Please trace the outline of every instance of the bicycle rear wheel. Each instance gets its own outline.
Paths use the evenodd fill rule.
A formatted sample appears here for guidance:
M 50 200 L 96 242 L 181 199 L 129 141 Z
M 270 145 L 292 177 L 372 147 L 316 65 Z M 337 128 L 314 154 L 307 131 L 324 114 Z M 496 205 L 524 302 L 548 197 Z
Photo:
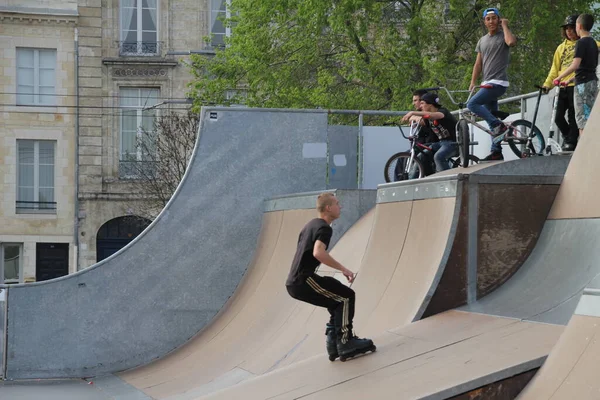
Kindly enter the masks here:
M 512 130 L 512 134 L 514 138 L 507 136 L 507 140 L 510 147 L 513 152 L 517 157 L 521 158 L 532 155 L 543 155 L 545 148 L 545 140 L 541 132 L 536 125 L 532 127 L 532 122 L 525 120 L 517 120 L 509 124 L 509 129 Z M 528 143 L 528 138 L 531 137 L 531 143 Z
M 458 121 L 456 133 L 457 137 L 457 141 L 459 149 L 459 155 L 461 162 L 461 167 L 468 167 L 469 161 L 469 154 L 470 138 L 469 125 L 467 121 L 463 119 Z
M 384 174 L 385 182 L 389 183 L 390 182 L 405 181 L 403 180 L 422 178 L 425 176 L 425 170 L 421 161 L 416 157 L 413 158 L 411 165 L 407 173 L 407 164 L 409 163 L 411 154 L 408 152 L 401 152 L 393 155 L 386 163 L 384 169 Z

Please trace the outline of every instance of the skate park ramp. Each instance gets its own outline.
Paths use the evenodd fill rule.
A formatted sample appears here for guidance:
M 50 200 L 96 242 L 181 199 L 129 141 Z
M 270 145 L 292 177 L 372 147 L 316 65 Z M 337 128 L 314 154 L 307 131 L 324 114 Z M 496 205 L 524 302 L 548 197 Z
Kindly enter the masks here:
M 297 345 L 301 344 L 305 339 L 304 327 L 312 322 L 313 309 L 293 300 L 285 289 L 285 282 L 295 251 L 299 233 L 306 223 L 316 217 L 315 206 L 317 194 L 270 200 L 267 204 L 258 245 L 253 262 L 236 293 L 211 324 L 196 337 L 173 353 L 150 365 L 120 374 L 121 379 L 143 390 L 153 398 L 170 398 L 175 395 L 185 398 L 233 384 L 275 367 L 291 350 L 287 347 L 290 341 Z M 350 267 L 357 267 L 363 255 L 373 222 L 374 211 L 370 211 L 354 224 L 338 243 L 334 245 L 332 252 Z M 362 192 L 363 210 L 374 203 L 375 191 Z M 343 194 L 337 194 L 342 205 L 351 206 Z M 320 340 L 323 335 L 324 323 L 319 321 L 318 334 Z M 322 271 L 328 276 L 332 272 Z
M 464 308 L 464 310 L 520 319 L 566 325 L 573 314 L 583 291 L 600 273 L 600 252 L 597 245 L 597 239 L 600 235 L 600 209 L 597 202 L 600 184 L 600 179 L 597 173 L 600 163 L 595 150 L 600 142 L 593 127 L 600 123 L 600 108 L 595 107 L 587 124 L 588 128 L 582 136 L 570 162 L 536 246 L 527 260 L 508 282 L 492 294 Z
M 280 112 L 268 110 L 223 109 L 203 109 L 197 143 L 185 177 L 168 205 L 146 231 L 119 253 L 81 272 L 51 281 L 6 287 L 8 309 L 6 339 L 6 365 L 1 369 L 7 379 L 78 377 L 95 376 L 138 366 L 159 358 L 185 343 L 211 321 L 234 292 L 252 259 L 260 229 L 265 198 L 278 195 L 325 190 L 329 139 L 327 111 L 297 111 Z M 347 167 L 337 167 L 338 177 Z M 349 153 L 345 155 L 350 161 L 354 156 Z
M 554 277 L 548 282 L 541 282 L 548 290 L 558 294 L 563 301 L 554 298 L 554 309 L 546 311 L 547 319 L 569 320 L 565 331 L 540 371 L 519 397 L 519 399 L 600 399 L 600 383 L 597 378 L 599 351 L 598 343 L 600 320 L 600 269 L 598 261 L 600 257 L 596 239 L 600 231 L 600 212 L 597 201 L 600 179 L 597 173 L 599 161 L 596 150 L 598 143 L 597 127 L 600 122 L 600 108 L 595 106 L 568 169 L 547 223 L 551 228 L 553 234 L 548 234 L 550 256 L 557 257 L 560 250 L 567 253 L 556 261 L 552 258 L 547 259 L 546 272 Z
M 324 329 L 328 317 L 327 311 L 292 299 L 287 293 L 284 284 L 295 250 L 299 231 L 315 212 L 311 210 L 268 211 L 264 217 L 263 232 L 253 268 L 228 306 L 204 332 L 174 353 L 154 363 L 120 374 L 123 380 L 155 399 L 190 399 L 323 353 Z M 332 250 L 332 255 L 349 268 L 357 272 L 359 277 L 354 285 L 358 298 L 356 323 L 366 328 L 360 332 L 378 332 L 389 327 L 407 324 L 419 318 L 443 270 L 443 259 L 447 254 L 448 242 L 452 240 L 451 227 L 456 221 L 454 196 L 419 201 L 407 201 L 378 204 L 375 209 L 361 219 L 344 235 Z M 419 268 L 414 268 L 415 247 L 422 235 L 407 235 L 412 221 L 425 221 L 432 224 L 434 217 L 439 226 L 438 233 L 430 237 L 430 251 L 422 256 Z M 333 275 L 333 270 L 322 266 L 320 274 Z M 405 293 L 406 297 L 398 298 L 397 293 Z
M 452 308 L 453 301 L 467 302 L 466 240 L 461 232 L 470 224 L 465 200 L 470 190 L 466 178 L 453 175 L 440 180 L 391 185 L 379 190 L 376 208 L 347 232 L 333 249 L 332 254 L 358 275 L 353 287 L 357 294 L 355 325 L 362 336 L 376 337 L 384 343 L 397 335 L 388 332 L 418 320 L 429 311 L 439 292 L 445 291 L 446 309 Z M 291 299 L 283 286 L 295 249 L 297 235 L 310 211 L 289 210 L 266 212 L 264 227 L 279 226 L 277 239 L 266 231 L 261 237 L 271 237 L 259 244 L 260 251 L 252 269 L 230 304 L 206 330 L 176 352 L 156 362 L 118 375 L 124 380 L 155 399 L 193 399 L 272 372 L 306 363 L 324 353 L 324 324 L 328 319 L 327 311 Z M 490 372 L 480 380 L 470 380 L 470 385 L 538 368 L 556 339 L 557 328 L 548 327 L 548 338 L 536 352 L 506 361 L 504 375 Z M 479 315 L 462 313 L 454 328 L 462 330 L 458 325 L 474 326 Z M 479 183 L 497 179 L 496 174 L 472 179 Z M 543 329 L 534 324 L 524 324 L 523 329 Z M 332 270 L 322 267 L 320 273 L 333 274 Z M 555 193 L 559 182 L 553 177 L 552 184 Z M 456 280 L 456 273 L 464 274 L 464 279 Z M 443 322 L 439 329 L 443 331 L 449 322 Z M 541 218 L 545 219 L 552 200 Z M 265 242 L 271 243 L 270 247 L 262 247 Z M 439 304 L 435 313 L 442 311 Z M 502 176 L 503 182 L 511 181 Z
M 600 385 L 598 381 L 598 361 L 600 357 L 600 280 L 596 279 L 583 293 L 575 312 L 561 337 L 541 369 L 531 382 L 525 389 L 518 398 L 522 400 L 565 399 L 598 399 L 600 395 Z
M 328 361 L 326 355 L 317 356 L 226 389 L 194 399 L 336 399 L 342 398 L 363 399 L 414 399 L 441 400 L 468 393 L 465 398 L 514 398 L 541 364 L 563 331 L 563 326 L 527 322 L 511 319 L 457 311 L 450 311 L 395 329 L 390 329 L 374 338 L 378 348 L 376 353 L 365 355 L 345 363 Z M 491 389 L 493 394 L 500 392 L 505 397 L 493 397 L 480 389 L 497 382 L 502 383 Z M 515 374 L 520 381 L 515 383 Z

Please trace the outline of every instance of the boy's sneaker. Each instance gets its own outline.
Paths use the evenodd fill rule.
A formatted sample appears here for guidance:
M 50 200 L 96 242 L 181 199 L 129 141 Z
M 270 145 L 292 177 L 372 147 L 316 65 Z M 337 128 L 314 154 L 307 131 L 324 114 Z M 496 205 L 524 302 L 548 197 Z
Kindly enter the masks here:
M 480 162 L 499 161 L 503 161 L 504 159 L 503 154 L 502 152 L 494 151 L 484 158 L 480 160 Z
M 508 129 L 506 125 L 502 123 L 500 123 L 500 124 L 492 129 L 492 141 L 495 145 L 503 141 L 507 133 Z

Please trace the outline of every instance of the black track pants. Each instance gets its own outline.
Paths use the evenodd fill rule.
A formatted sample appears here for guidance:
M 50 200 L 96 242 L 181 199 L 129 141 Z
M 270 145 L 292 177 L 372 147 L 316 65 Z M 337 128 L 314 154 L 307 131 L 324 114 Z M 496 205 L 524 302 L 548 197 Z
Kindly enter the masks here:
M 314 274 L 301 284 L 286 286 L 289 294 L 296 299 L 317 306 L 327 308 L 331 316 L 329 321 L 336 327 L 336 334 L 345 344 L 352 334 L 352 323 L 354 315 L 355 303 L 355 292 L 351 289 L 332 277 L 324 277 Z

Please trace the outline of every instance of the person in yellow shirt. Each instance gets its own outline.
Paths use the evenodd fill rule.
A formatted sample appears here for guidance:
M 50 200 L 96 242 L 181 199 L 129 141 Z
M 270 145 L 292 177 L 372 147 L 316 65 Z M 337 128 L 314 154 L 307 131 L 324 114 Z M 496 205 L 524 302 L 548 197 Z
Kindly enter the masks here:
M 570 82 L 567 87 L 560 88 L 559 92 L 556 113 L 555 122 L 562 134 L 564 141 L 562 147 L 564 151 L 573 151 L 577 144 L 579 132 L 575 117 L 574 94 L 574 84 L 573 80 L 575 72 L 562 79 Z M 574 56 L 575 45 L 579 37 L 576 32 L 576 22 L 579 15 L 576 14 L 567 16 L 561 28 L 562 35 L 564 39 L 558 46 L 554 54 L 552 65 L 549 73 L 543 85 L 548 90 L 554 86 L 553 81 L 558 77 L 560 73 L 567 69 L 572 63 Z M 568 122 L 565 116 L 565 112 L 568 117 Z

